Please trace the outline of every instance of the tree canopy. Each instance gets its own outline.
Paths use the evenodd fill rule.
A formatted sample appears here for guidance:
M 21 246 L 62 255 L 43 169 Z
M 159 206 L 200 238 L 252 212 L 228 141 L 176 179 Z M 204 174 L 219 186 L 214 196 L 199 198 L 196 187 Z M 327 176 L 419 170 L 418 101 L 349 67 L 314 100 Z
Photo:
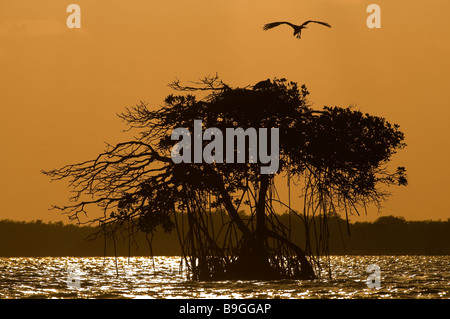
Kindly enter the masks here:
M 151 234 L 160 226 L 166 231 L 177 230 L 186 258 L 190 259 L 191 269 L 195 279 L 209 279 L 227 277 L 314 278 L 313 265 L 316 257 L 327 251 L 327 218 L 332 214 L 343 213 L 347 216 L 370 204 L 381 205 L 388 194 L 383 186 L 407 184 L 405 168 L 399 167 L 391 172 L 387 166 L 393 155 L 405 146 L 404 135 L 396 124 L 391 124 L 385 119 L 349 108 L 331 107 L 315 110 L 309 104 L 307 87 L 284 79 L 265 80 L 251 86 L 233 88 L 215 76 L 206 78 L 185 87 L 178 80 L 169 85 L 178 93 L 167 96 L 162 106 L 155 109 L 142 102 L 120 114 L 130 130 L 138 130 L 140 135 L 133 140 L 110 146 L 94 159 L 43 172 L 54 180 L 69 179 L 74 194 L 74 204 L 58 207 L 75 220 L 92 204 L 100 206 L 105 214 L 89 221 L 99 223 L 105 233 L 114 234 L 122 227 Z M 171 133 L 178 127 L 193 129 L 194 120 L 201 119 L 205 127 L 214 127 L 224 131 L 228 128 L 279 128 L 279 168 L 275 174 L 260 174 L 261 162 L 233 163 L 173 163 L 170 152 L 176 142 L 171 139 Z M 294 243 L 290 238 L 290 229 L 278 222 L 273 202 L 283 206 L 292 216 L 300 218 L 304 223 L 307 235 L 304 243 Z M 283 176 L 288 182 L 299 186 L 298 194 L 303 200 L 303 207 L 293 207 L 276 196 L 275 176 Z M 219 229 L 214 230 L 209 218 L 213 212 L 221 212 L 228 218 Z M 316 249 L 310 246 L 309 237 L 318 230 L 319 238 Z M 251 272 L 244 270 L 251 259 L 258 262 Z M 206 97 L 198 98 L 194 93 L 206 93 Z M 316 225 L 316 217 L 320 217 L 321 225 Z M 188 225 L 179 224 L 185 217 Z

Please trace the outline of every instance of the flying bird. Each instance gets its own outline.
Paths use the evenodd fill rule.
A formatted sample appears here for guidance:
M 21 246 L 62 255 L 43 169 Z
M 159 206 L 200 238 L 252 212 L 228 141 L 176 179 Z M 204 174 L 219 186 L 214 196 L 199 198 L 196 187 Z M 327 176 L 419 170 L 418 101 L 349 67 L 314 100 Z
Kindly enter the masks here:
M 301 32 L 302 30 L 307 28 L 306 26 L 310 23 L 315 23 L 323 25 L 328 27 L 331 28 L 331 25 L 325 22 L 323 22 L 317 21 L 309 20 L 300 25 L 295 25 L 291 23 L 287 22 L 275 22 L 266 24 L 263 26 L 263 30 L 268 30 L 278 26 L 282 24 L 286 24 L 290 26 L 294 29 L 294 31 L 293 35 L 296 36 L 299 40 L 301 37 Z

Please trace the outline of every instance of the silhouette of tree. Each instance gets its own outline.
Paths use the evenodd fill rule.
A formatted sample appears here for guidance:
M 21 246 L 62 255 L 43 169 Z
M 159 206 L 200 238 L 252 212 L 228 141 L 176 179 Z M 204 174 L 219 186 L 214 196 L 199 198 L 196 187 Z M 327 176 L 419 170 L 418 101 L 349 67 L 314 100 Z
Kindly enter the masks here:
M 118 115 L 134 130 L 139 130 L 140 135 L 134 140 L 110 146 L 93 160 L 43 172 L 54 180 L 68 179 L 75 194 L 73 204 L 59 208 L 74 220 L 87 213 L 86 208 L 91 205 L 99 205 L 103 211 L 103 216 L 89 220 L 98 223 L 104 233 L 112 236 L 126 228 L 128 236 L 140 230 L 151 236 L 159 225 L 167 232 L 176 229 L 187 265 L 193 278 L 202 280 L 235 278 L 252 279 L 298 278 L 303 279 L 316 278 L 320 256 L 328 256 L 328 218 L 340 212 L 348 216 L 371 204 L 380 205 L 388 194 L 381 185 L 406 185 L 405 169 L 401 167 L 390 173 L 386 167 L 393 153 L 405 146 L 403 133 L 384 119 L 347 108 L 325 107 L 321 110 L 313 110 L 308 103 L 308 89 L 283 79 L 266 80 L 255 86 L 231 88 L 214 75 L 184 87 L 178 79 L 169 86 L 177 92 L 208 92 L 206 97 L 199 99 L 193 94 L 168 95 L 160 109 L 151 110 L 142 102 Z M 225 132 L 225 128 L 279 128 L 280 151 L 278 171 L 274 174 L 260 174 L 261 163 L 173 163 L 170 154 L 174 143 L 170 137 L 175 128 L 187 128 L 192 132 L 195 119 L 201 119 L 206 127 L 216 127 Z M 305 226 L 305 241 L 297 244 L 291 237 L 291 226 L 280 223 L 274 207 L 277 203 L 288 209 L 289 218 L 299 218 Z M 297 185 L 298 194 L 303 200 L 303 207 L 295 209 L 290 204 L 291 189 L 289 185 L 289 202 L 284 202 L 277 196 L 275 176 L 284 176 L 290 185 Z M 223 214 L 223 224 L 218 227 L 211 222 L 213 214 Z M 311 236 L 316 238 L 311 245 Z

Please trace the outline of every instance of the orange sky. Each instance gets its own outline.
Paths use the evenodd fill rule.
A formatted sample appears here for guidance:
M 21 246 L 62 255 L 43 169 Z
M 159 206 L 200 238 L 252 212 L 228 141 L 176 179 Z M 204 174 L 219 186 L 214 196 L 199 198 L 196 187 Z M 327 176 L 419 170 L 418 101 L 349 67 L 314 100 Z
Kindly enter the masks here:
M 448 164 L 450 142 L 447 123 L 450 115 L 450 29 L 447 16 L 450 9 L 449 0 L 418 1 L 312 0 L 271 1 L 251 0 L 229 0 L 225 1 L 193 0 L 152 1 L 148 0 L 74 1 L 81 6 L 81 29 L 68 29 L 66 25 L 66 7 L 73 1 L 41 0 L 3 0 L 0 4 L 0 103 L 1 109 L 0 142 L 1 148 L 0 219 L 26 220 L 41 219 L 45 221 L 67 220 L 59 212 L 47 210 L 51 204 L 65 204 L 69 195 L 65 183 L 51 183 L 40 171 L 91 158 L 104 149 L 104 140 L 113 143 L 126 139 L 121 131 L 124 127 L 115 114 L 143 99 L 156 107 L 169 92 L 167 85 L 176 78 L 186 81 L 217 73 L 232 86 L 253 84 L 269 77 L 285 77 L 290 80 L 306 84 L 311 92 L 310 99 L 317 108 L 327 105 L 347 106 L 354 103 L 361 111 L 381 116 L 400 125 L 405 134 L 408 147 L 395 157 L 393 164 L 407 166 L 410 185 L 405 188 L 392 188 L 393 194 L 381 214 L 403 216 L 408 220 L 447 219 L 450 215 L 445 199 L 449 193 L 450 170 Z M 283 20 L 299 23 L 307 19 L 328 21 L 333 27 L 312 26 L 304 32 L 301 40 L 294 39 L 288 26 L 284 26 L 265 32 L 261 30 L 264 23 Z M 375 2 L 381 6 L 382 28 L 374 31 L 366 27 L 366 6 Z M 367 217 L 352 218 L 353 221 L 372 220 L 380 216 L 371 211 Z

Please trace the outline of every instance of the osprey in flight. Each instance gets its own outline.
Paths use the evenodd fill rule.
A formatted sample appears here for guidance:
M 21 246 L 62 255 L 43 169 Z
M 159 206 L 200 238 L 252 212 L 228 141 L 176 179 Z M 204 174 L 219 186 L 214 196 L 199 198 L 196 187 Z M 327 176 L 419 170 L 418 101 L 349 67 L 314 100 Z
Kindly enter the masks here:
M 315 23 L 323 25 L 328 27 L 331 28 L 331 27 L 332 26 L 327 23 L 318 21 L 309 20 L 300 25 L 295 25 L 291 23 L 287 22 L 275 22 L 266 24 L 263 26 L 263 30 L 268 30 L 278 26 L 282 24 L 286 24 L 290 26 L 294 29 L 294 31 L 293 35 L 297 37 L 299 40 L 301 37 L 301 33 L 302 29 L 308 28 L 305 26 L 311 23 Z

